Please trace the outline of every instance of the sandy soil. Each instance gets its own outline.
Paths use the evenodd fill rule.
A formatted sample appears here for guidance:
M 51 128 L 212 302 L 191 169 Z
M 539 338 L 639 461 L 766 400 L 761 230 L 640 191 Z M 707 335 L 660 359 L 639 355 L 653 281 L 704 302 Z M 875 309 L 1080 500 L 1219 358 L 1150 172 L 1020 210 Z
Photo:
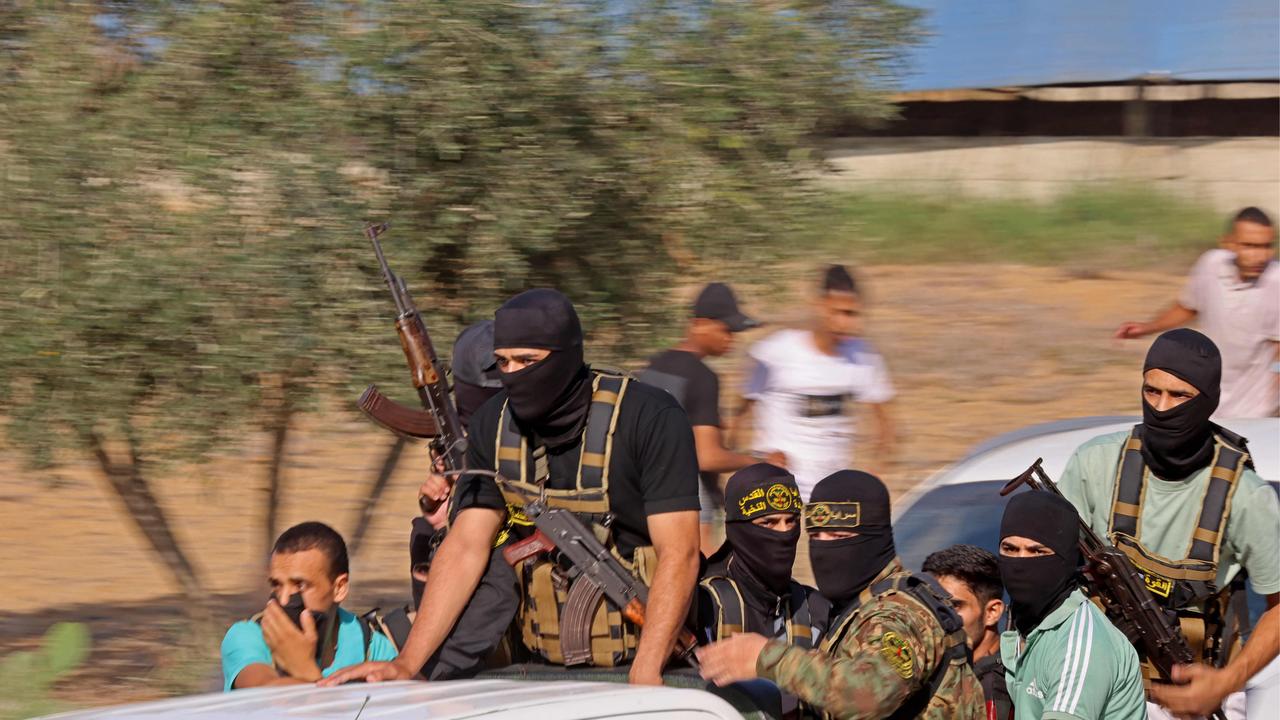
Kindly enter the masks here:
M 861 270 L 870 300 L 869 336 L 885 355 L 899 393 L 895 406 L 901 434 L 897 464 L 884 475 L 898 493 L 990 436 L 1033 423 L 1074 416 L 1136 413 L 1138 370 L 1147 342 L 1113 342 L 1109 332 L 1122 320 L 1145 318 L 1175 295 L 1181 278 L 1165 273 L 1119 272 L 1081 276 L 1066 269 L 993 265 L 881 266 Z M 96 704 L 151 697 L 190 681 L 190 674 L 217 681 L 217 638 L 194 644 L 172 596 L 176 589 L 90 463 L 65 467 L 53 481 L 26 473 L 11 453 L 0 455 L 0 544 L 4 546 L 5 611 L 0 614 L 0 655 L 29 646 L 55 619 L 87 620 L 96 642 L 90 666 L 59 686 L 59 695 L 77 703 Z M 242 452 L 221 457 L 199 467 L 180 468 L 158 480 L 155 489 L 218 601 L 219 626 L 255 611 L 265 593 L 261 523 L 268 445 L 265 435 L 249 441 Z M 339 407 L 303 419 L 289 444 L 281 527 L 307 519 L 322 519 L 346 534 L 354 527 L 360 507 L 391 439 L 350 411 Z M 408 591 L 406 538 L 426 452 L 407 450 L 381 502 L 363 546 L 353 558 L 354 609 L 402 602 Z M 791 297 L 765 303 L 744 292 L 749 310 L 772 323 L 802 323 L 806 311 L 798 284 Z M 741 353 L 715 362 L 731 381 Z

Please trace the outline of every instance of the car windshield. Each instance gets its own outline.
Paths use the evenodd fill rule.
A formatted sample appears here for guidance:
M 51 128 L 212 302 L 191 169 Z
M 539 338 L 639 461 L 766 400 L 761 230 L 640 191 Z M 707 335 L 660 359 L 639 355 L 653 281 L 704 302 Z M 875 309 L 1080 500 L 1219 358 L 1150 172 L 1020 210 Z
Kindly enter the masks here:
M 938 486 L 919 498 L 894 524 L 894 536 L 899 556 L 908 569 L 918 571 L 928 555 L 937 550 L 962 543 L 975 545 L 997 553 L 1000 522 L 1007 499 L 998 494 L 1007 480 L 996 480 Z M 1253 591 L 1250 584 L 1248 599 L 1251 618 L 1255 622 L 1265 607 L 1265 600 Z M 1271 482 L 1272 488 L 1280 492 L 1276 482 Z

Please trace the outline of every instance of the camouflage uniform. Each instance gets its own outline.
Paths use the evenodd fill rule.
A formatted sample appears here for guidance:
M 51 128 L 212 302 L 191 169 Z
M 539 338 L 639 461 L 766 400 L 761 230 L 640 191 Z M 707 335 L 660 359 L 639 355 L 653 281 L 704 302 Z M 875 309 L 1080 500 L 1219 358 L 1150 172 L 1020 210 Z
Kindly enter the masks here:
M 875 596 L 864 590 L 854 617 L 846 623 L 844 631 L 826 651 L 803 649 L 777 641 L 769 641 L 756 661 L 759 676 L 773 681 L 784 691 L 794 694 L 826 716 L 837 718 L 908 718 L 984 720 L 985 702 L 981 685 L 968 662 L 948 664 L 936 693 L 928 698 L 928 684 L 935 670 L 944 662 L 949 639 L 933 612 L 906 592 L 891 590 Z M 896 559 L 871 584 L 872 588 L 884 581 L 908 575 Z M 833 620 L 829 632 L 839 632 L 837 621 Z

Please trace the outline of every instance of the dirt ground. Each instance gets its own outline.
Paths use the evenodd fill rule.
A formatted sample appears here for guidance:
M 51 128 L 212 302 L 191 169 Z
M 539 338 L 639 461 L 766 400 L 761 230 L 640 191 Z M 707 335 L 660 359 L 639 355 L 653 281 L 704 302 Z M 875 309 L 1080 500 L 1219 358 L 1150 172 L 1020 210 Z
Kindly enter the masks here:
M 1137 371 L 1148 343 L 1112 341 L 1110 331 L 1123 320 L 1146 318 L 1173 297 L 1181 281 L 1178 275 L 1152 272 L 1074 273 L 1068 269 L 998 265 L 868 266 L 860 270 L 870 304 L 868 335 L 885 356 L 899 394 L 894 406 L 900 434 L 897 463 L 884 475 L 897 494 L 989 437 L 1030 424 L 1074 416 L 1137 413 Z M 73 703 L 91 705 L 141 699 L 218 682 L 218 631 L 188 629 L 174 598 L 175 587 L 88 461 L 63 469 L 54 481 L 28 476 L 12 453 L 0 455 L 0 542 L 7 588 L 0 618 L 0 656 L 31 646 L 54 620 L 87 621 L 95 642 L 89 665 L 58 685 L 57 695 Z M 160 478 L 155 489 L 217 600 L 211 627 L 220 628 L 259 609 L 266 592 L 262 571 L 265 550 L 260 528 L 269 445 L 266 436 L 253 439 L 242 452 Z M 338 408 L 305 418 L 289 443 L 281 526 L 318 518 L 348 534 L 354 526 L 364 497 L 391 439 L 349 410 Z M 406 452 L 384 495 L 362 547 L 352 559 L 353 608 L 400 603 L 408 596 L 406 535 L 426 454 L 416 447 Z M 743 291 L 748 311 L 775 324 L 803 322 L 805 310 L 798 285 L 793 297 L 766 302 Z M 714 365 L 730 378 L 741 361 L 740 348 Z M 768 331 L 759 329 L 746 338 L 747 343 Z

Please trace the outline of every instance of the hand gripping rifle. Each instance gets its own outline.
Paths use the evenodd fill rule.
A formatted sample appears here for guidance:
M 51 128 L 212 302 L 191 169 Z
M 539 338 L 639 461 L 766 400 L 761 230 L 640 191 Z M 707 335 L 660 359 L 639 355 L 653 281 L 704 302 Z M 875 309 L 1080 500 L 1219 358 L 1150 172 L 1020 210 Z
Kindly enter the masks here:
M 1155 668 L 1164 682 L 1172 682 L 1172 670 L 1175 665 L 1195 663 L 1195 658 L 1181 630 L 1177 616 L 1159 605 L 1146 587 L 1143 574 L 1124 553 L 1103 539 L 1081 518 L 1078 544 L 1084 561 L 1085 586 L 1100 599 L 1110 620 Z M 1047 491 L 1062 497 L 1062 493 L 1042 468 L 1042 458 L 1038 458 L 1026 471 L 1006 484 L 999 494 L 1006 496 L 1024 484 L 1037 491 Z M 1214 720 L 1227 720 L 1219 707 L 1209 716 Z
M 561 642 L 565 666 L 588 663 L 591 658 L 590 630 L 594 613 L 602 594 L 620 609 L 623 616 L 638 627 L 644 627 L 649 588 L 622 565 L 619 561 L 571 511 L 547 507 L 543 501 L 536 500 L 524 505 L 524 514 L 534 522 L 538 532 L 528 538 L 505 548 L 503 554 L 508 563 L 515 566 L 528 557 L 555 550 L 571 563 L 571 584 L 565 604 Z M 682 624 L 675 640 L 674 654 L 694 667 L 698 664 L 693 654 L 697 638 Z
M 436 354 L 425 324 L 408 291 L 404 281 L 390 270 L 378 239 L 389 227 L 388 223 L 368 226 L 364 232 L 371 242 L 397 310 L 395 325 L 414 385 L 424 410 L 408 408 L 383 396 L 374 385 L 369 385 L 359 398 L 359 408 L 374 422 L 401 436 L 429 439 L 433 455 L 441 461 L 447 473 L 464 469 L 467 443 L 456 408 L 452 400 L 442 364 Z M 424 514 L 436 510 L 428 498 L 419 497 Z

